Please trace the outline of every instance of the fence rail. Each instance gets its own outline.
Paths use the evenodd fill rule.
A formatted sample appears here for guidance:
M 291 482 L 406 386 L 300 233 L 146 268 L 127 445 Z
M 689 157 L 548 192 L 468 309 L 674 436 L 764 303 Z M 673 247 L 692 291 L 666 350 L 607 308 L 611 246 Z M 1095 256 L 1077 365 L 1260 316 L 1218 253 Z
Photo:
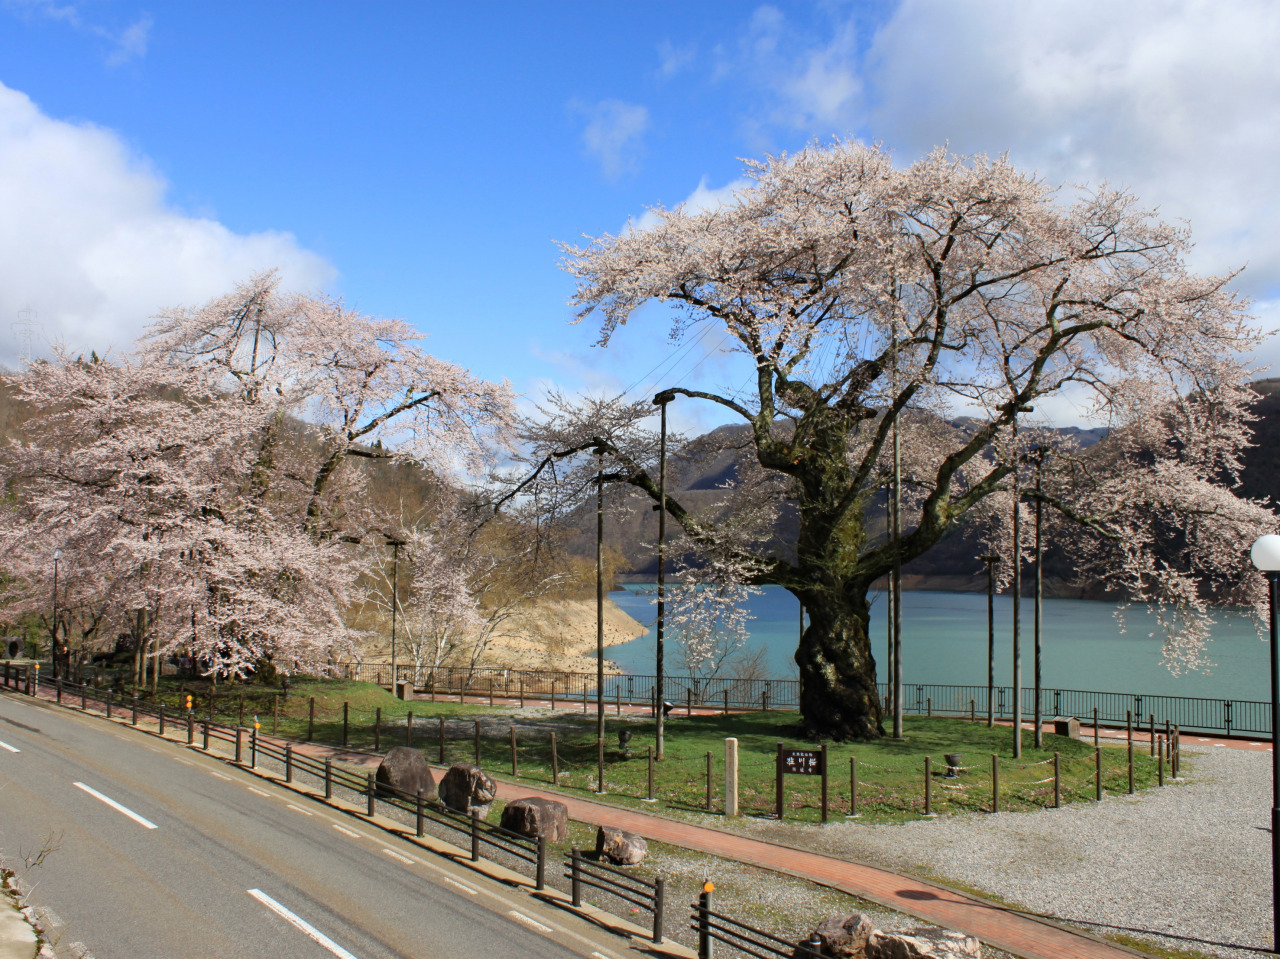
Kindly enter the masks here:
M 1096 707 L 1100 723 L 1122 727 L 1129 718 L 1136 723 L 1152 715 L 1179 726 L 1184 731 L 1271 737 L 1271 705 L 1265 702 L 1136 693 L 1047 688 L 1041 689 L 1041 715 L 1089 718 Z M 419 667 L 400 665 L 395 670 L 396 680 L 412 682 L 418 693 L 430 696 L 452 696 L 590 703 L 597 698 L 595 674 L 482 667 Z M 747 679 L 665 676 L 664 699 L 676 708 L 720 708 L 728 710 L 796 710 L 799 706 L 799 680 L 782 679 Z M 904 684 L 903 707 L 905 713 L 962 716 L 987 714 L 988 687 L 983 685 Z M 602 695 L 605 703 L 654 708 L 656 677 L 650 674 L 606 674 Z M 392 678 L 390 664 L 339 664 L 347 676 L 389 684 Z M 1012 719 L 1013 689 L 1009 685 L 992 688 L 992 711 L 997 719 Z M 1025 721 L 1035 715 L 1035 689 L 1024 686 L 1021 691 L 1021 713 Z M 892 691 L 886 683 L 876 686 L 884 712 L 890 710 Z

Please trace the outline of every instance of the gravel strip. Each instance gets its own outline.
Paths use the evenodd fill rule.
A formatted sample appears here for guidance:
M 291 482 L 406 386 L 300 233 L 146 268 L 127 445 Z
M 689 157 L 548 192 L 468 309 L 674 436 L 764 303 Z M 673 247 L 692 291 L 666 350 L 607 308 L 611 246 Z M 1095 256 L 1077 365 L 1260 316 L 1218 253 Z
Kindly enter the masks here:
M 744 827 L 750 834 L 985 891 L 1031 911 L 1104 934 L 1117 931 L 1172 948 L 1237 959 L 1257 959 L 1257 950 L 1271 947 L 1270 752 L 1230 748 L 1195 750 L 1184 744 L 1183 781 L 1132 796 L 1107 796 L 1101 805 L 1081 803 L 1030 813 L 973 814 L 894 825 L 866 825 L 847 821 L 822 827 L 800 827 L 757 820 Z

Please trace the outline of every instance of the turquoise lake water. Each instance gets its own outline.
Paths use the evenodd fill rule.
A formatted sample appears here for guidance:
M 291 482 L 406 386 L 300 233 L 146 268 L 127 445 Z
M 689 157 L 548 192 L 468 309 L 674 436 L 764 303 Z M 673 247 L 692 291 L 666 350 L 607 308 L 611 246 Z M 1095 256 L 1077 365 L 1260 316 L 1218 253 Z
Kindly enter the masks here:
M 1069 599 L 1045 599 L 1042 620 L 1042 674 L 1044 688 L 1072 689 L 1263 701 L 1270 701 L 1268 644 L 1259 639 L 1252 619 L 1237 612 L 1219 611 L 1208 651 L 1211 669 L 1174 676 L 1161 663 L 1161 640 L 1151 636 L 1155 620 L 1143 607 L 1133 606 L 1126 611 L 1124 632 L 1115 617 L 1115 603 Z M 903 593 L 903 678 L 906 683 L 986 685 L 987 594 L 908 591 Z M 793 678 L 796 673 L 793 657 L 799 634 L 799 603 L 781 587 L 770 586 L 751 600 L 750 645 L 765 648 L 770 678 Z M 618 605 L 650 629 L 644 637 L 609 649 L 607 655 L 627 673 L 654 673 L 656 598 L 641 583 L 610 594 Z M 996 684 L 1012 685 L 1012 597 L 995 596 Z M 887 645 L 884 595 L 873 603 L 871 632 L 879 679 L 884 682 Z M 1033 602 L 1027 597 L 1022 604 L 1023 685 L 1033 684 Z M 679 672 L 669 649 L 667 672 Z

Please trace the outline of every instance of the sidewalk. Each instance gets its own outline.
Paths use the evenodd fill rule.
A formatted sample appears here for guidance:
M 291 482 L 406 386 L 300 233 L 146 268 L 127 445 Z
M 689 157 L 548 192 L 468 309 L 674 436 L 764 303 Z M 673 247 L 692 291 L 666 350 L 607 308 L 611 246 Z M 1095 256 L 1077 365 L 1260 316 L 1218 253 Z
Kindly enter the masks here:
M 1144 954 L 1002 905 L 877 867 L 739 835 L 730 832 L 507 781 L 496 775 L 499 798 L 505 801 L 523 797 L 544 797 L 565 803 L 573 820 L 594 825 L 606 824 L 635 832 L 649 839 L 754 865 L 834 888 L 929 922 L 979 938 L 982 942 L 1027 959 L 1114 959 Z M 376 755 L 313 743 L 294 743 L 295 750 L 306 755 L 375 768 L 381 759 Z M 1237 748 L 1270 749 L 1270 744 L 1196 737 L 1196 741 Z M 1125 739 L 1124 731 L 1101 730 L 1104 740 Z M 52 691 L 42 687 L 39 692 L 42 699 L 53 700 Z M 262 738 L 282 745 L 286 741 L 266 736 Z

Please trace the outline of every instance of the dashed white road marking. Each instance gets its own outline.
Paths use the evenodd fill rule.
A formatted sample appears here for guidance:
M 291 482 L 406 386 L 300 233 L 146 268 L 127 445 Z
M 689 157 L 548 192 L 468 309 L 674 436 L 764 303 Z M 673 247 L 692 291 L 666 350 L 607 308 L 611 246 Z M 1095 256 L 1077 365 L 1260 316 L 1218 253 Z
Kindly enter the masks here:
M 213 770 L 207 770 L 209 773 L 211 775 L 229 782 L 234 782 L 233 778 Z
M 525 925 L 543 932 L 548 933 L 552 931 L 551 927 L 545 925 L 515 910 L 509 910 L 508 915 Z
M 287 804 L 287 807 L 307 816 L 313 816 L 314 814 L 307 810 L 297 806 L 293 804 Z
M 291 911 L 258 889 L 252 889 L 247 892 L 268 908 L 290 923 L 314 941 L 325 948 L 340 959 L 358 959 L 348 951 Z
M 7 750 L 12 753 L 20 753 L 21 750 L 5 742 L 0 741 L 0 748 Z
M 381 851 L 391 857 L 406 864 L 416 864 L 416 860 L 406 856 L 387 848 L 383 848 Z
M 360 834 L 335 823 L 333 824 L 333 828 L 346 835 L 352 838 L 360 838 Z
M 157 825 L 100 792 L 80 782 L 73 782 L 74 785 L 111 807 L 149 829 L 157 829 Z
M 442 876 L 445 882 L 471 895 L 478 895 L 478 890 L 458 881 L 452 879 L 446 876 Z
M 189 761 L 179 757 L 174 756 L 173 759 L 178 762 L 185 765 L 194 767 L 196 765 Z
M 247 790 L 260 796 L 266 798 L 270 798 L 270 794 L 266 792 L 256 788 L 252 786 L 246 786 Z

